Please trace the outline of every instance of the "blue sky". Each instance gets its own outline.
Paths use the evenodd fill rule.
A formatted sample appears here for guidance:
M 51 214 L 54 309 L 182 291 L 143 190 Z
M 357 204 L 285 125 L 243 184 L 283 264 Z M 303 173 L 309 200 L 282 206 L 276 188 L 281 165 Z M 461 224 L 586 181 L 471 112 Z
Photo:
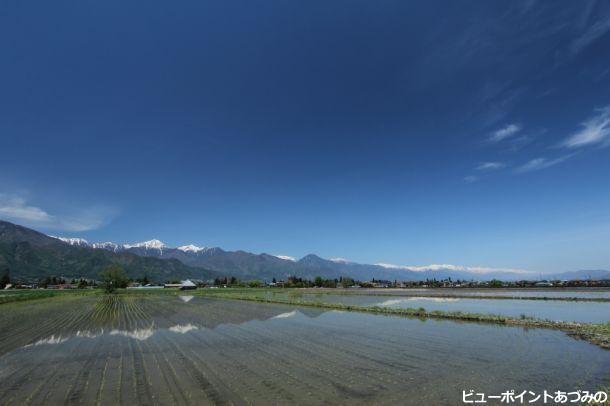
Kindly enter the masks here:
M 0 218 L 59 235 L 84 237 L 93 241 L 133 242 L 157 237 L 172 246 L 190 243 L 299 257 L 312 252 L 325 257 L 342 257 L 358 262 L 415 265 L 442 263 L 548 272 L 610 268 L 610 5 L 606 2 L 370 1 L 203 1 L 163 2 L 21 1 L 4 1 L 0 18 L 0 80 Z

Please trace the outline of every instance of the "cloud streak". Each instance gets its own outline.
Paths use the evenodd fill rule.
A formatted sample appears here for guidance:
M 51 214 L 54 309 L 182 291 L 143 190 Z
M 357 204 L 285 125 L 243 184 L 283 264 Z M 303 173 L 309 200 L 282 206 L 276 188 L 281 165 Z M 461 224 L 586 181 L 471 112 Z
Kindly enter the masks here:
M 496 143 L 511 137 L 518 133 L 521 129 L 521 126 L 513 123 L 506 126 L 495 131 L 489 135 L 489 141 Z
M 30 227 L 38 227 L 53 230 L 80 232 L 97 229 L 106 223 L 110 217 L 113 217 L 116 212 L 115 210 L 103 207 L 94 207 L 85 209 L 77 210 L 71 215 L 63 215 L 51 214 L 42 208 L 28 203 L 23 197 L 0 193 L 0 218 Z
M 606 106 L 606 107 L 594 110 L 598 113 L 588 119 L 581 124 L 582 129 L 568 137 L 561 145 L 561 146 L 569 148 L 576 148 L 599 144 L 605 146 L 610 145 L 610 106 Z
M 0 194 L 0 216 L 5 218 L 21 220 L 38 223 L 49 223 L 54 221 L 55 217 L 51 215 L 39 207 L 28 205 L 26 201 L 20 197 L 10 196 L 4 194 Z
M 485 162 L 476 167 L 476 170 L 483 171 L 489 171 L 498 170 L 503 168 L 506 167 L 506 164 L 499 162 Z
M 572 41 L 570 45 L 570 50 L 574 56 L 579 53 L 595 41 L 603 36 L 610 31 L 610 19 L 604 18 L 589 26 L 587 30 L 580 36 Z
M 548 168 L 554 166 L 563 162 L 571 158 L 573 154 L 565 155 L 554 159 L 550 159 L 543 157 L 536 158 L 529 161 L 515 170 L 516 173 L 524 173 L 536 171 Z

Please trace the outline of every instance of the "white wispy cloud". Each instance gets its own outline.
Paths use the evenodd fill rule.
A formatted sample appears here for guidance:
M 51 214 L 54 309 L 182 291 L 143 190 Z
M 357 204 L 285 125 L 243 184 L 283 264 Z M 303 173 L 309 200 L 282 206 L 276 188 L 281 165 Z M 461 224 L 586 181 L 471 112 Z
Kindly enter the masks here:
M 46 229 L 79 232 L 96 229 L 100 227 L 116 214 L 116 210 L 104 207 L 96 207 L 74 210 L 73 213 L 65 215 L 52 214 L 40 207 L 30 204 L 22 197 L 4 193 L 0 193 L 0 218 L 22 225 L 30 227 L 38 227 Z
M 523 165 L 515 169 L 515 173 L 523 173 L 541 170 L 554 166 L 563 162 L 567 160 L 573 156 L 573 154 L 565 155 L 554 159 L 550 159 L 543 157 L 536 158 L 529 161 Z
M 499 162 L 484 162 L 477 166 L 475 169 L 481 171 L 491 171 L 501 169 L 507 166 L 506 165 L 506 164 Z
M 503 140 L 513 136 L 521 130 L 521 126 L 513 123 L 499 129 L 490 134 L 488 139 L 492 142 L 499 142 Z
M 479 180 L 479 177 L 470 175 L 472 176 L 465 176 L 463 179 L 464 182 L 467 183 L 473 183 Z
M 296 262 L 296 258 L 292 257 L 293 256 L 281 255 L 273 255 L 276 257 L 284 260 L 293 261 L 291 262 Z
M 330 261 L 337 263 L 342 263 L 347 264 L 352 262 L 347 259 L 339 257 L 335 257 L 337 258 L 331 258 Z
M 52 223 L 56 218 L 39 207 L 28 205 L 25 199 L 19 197 L 6 195 L 7 194 L 0 194 L 0 216 L 5 218 L 30 222 L 41 223 Z
M 580 52 L 592 43 L 610 31 L 610 19 L 606 18 L 603 18 L 588 27 L 580 36 L 573 40 L 570 46 L 570 50 L 572 54 L 576 54 Z
M 561 145 L 568 148 L 577 148 L 595 144 L 610 145 L 610 105 L 596 110 L 596 114 L 585 121 L 581 124 L 582 129 L 568 137 Z
M 460 271 L 464 271 L 483 274 L 487 273 L 502 272 L 518 273 L 523 274 L 531 273 L 531 272 L 523 269 L 503 268 L 484 267 L 476 266 L 472 267 L 470 266 L 466 266 L 447 264 L 434 264 L 422 266 L 398 265 L 386 263 L 377 263 L 375 265 L 390 269 L 400 269 L 418 272 L 443 270 Z
M 105 207 L 93 207 L 84 209 L 76 210 L 73 215 L 58 216 L 59 220 L 56 226 L 59 229 L 78 232 L 98 229 L 108 222 L 113 217 L 116 215 L 116 209 Z

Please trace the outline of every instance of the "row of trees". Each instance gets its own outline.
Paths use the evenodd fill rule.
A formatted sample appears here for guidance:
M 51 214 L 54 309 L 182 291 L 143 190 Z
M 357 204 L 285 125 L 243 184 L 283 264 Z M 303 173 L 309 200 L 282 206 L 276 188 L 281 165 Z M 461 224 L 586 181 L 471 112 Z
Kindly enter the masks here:
M 90 287 L 95 286 L 95 281 L 91 280 L 83 279 L 85 278 L 67 280 L 62 277 L 57 277 L 46 277 L 43 281 L 39 283 L 39 287 L 46 288 L 51 285 L 58 285 L 67 284 L 76 285 L 80 289 L 84 289 Z
M 124 269 L 117 265 L 111 265 L 98 274 L 98 284 L 96 281 L 83 279 L 73 279 L 69 281 L 62 277 L 47 277 L 43 280 L 39 282 L 39 286 L 45 288 L 51 285 L 55 285 L 70 284 L 75 285 L 80 289 L 84 289 L 90 287 L 99 287 L 109 293 L 121 288 L 126 288 L 132 280 L 127 275 Z M 278 281 L 273 277 L 273 285 L 296 288 L 315 287 L 335 288 L 338 286 L 351 286 L 355 284 L 362 284 L 350 278 L 326 279 L 318 276 L 313 280 L 292 276 L 285 281 Z M 217 278 L 213 281 L 213 286 L 248 287 L 261 287 L 265 284 L 259 280 L 241 281 L 232 275 L 231 277 Z M 8 269 L 0 279 L 0 288 L 2 288 L 11 282 Z M 133 281 L 145 285 L 150 282 L 146 274 L 141 278 L 134 279 Z M 177 283 L 180 281 L 171 281 L 171 283 Z
M 215 277 L 214 282 L 213 281 L 214 286 L 234 286 L 239 284 L 239 282 L 236 277 L 230 276 L 232 277 L 216 278 Z
M 129 284 L 130 280 L 122 267 L 115 265 L 111 265 L 104 270 L 99 274 L 100 280 L 99 286 L 108 292 L 112 292 L 117 288 L 125 288 Z M 67 280 L 64 277 L 48 276 L 46 278 L 38 282 L 38 286 L 44 288 L 54 285 L 58 285 L 69 284 L 77 286 L 78 289 L 83 289 L 96 286 L 96 282 L 92 280 L 82 279 L 84 278 Z M 0 289 L 4 289 L 8 285 L 12 283 L 10 275 L 10 271 L 7 269 L 2 272 L 0 279 Z M 146 276 L 143 278 L 147 281 Z
M 275 278 L 272 279 L 271 286 L 279 286 L 295 288 L 320 287 L 333 288 L 340 286 L 350 286 L 361 283 L 357 282 L 350 278 L 328 279 L 324 279 L 321 277 L 317 277 L 313 280 L 311 280 L 294 276 L 289 276 L 286 281 L 279 281 Z M 261 287 L 265 285 L 262 281 L 256 280 L 242 281 L 233 276 L 229 277 L 219 278 L 214 279 L 213 285 L 216 286 L 239 287 Z
M 321 287 L 328 288 L 347 287 L 360 284 L 362 282 L 358 282 L 351 278 L 343 277 L 332 279 L 325 279 L 319 276 L 314 279 L 313 281 L 308 279 L 294 276 L 287 277 L 287 280 L 278 282 L 274 277 L 273 279 L 273 285 L 280 285 L 285 287 L 298 288 Z
M 83 279 L 73 279 L 68 283 L 63 277 L 47 277 L 39 283 L 39 287 L 45 287 L 69 283 L 76 286 L 81 289 L 98 286 L 108 292 L 121 288 L 126 288 L 132 280 L 128 277 L 123 268 L 117 265 L 111 265 L 99 273 L 99 282 Z M 364 287 L 373 287 L 377 281 L 374 279 L 370 282 L 362 282 L 346 277 L 330 279 L 325 279 L 319 276 L 312 280 L 294 276 L 289 276 L 286 281 L 278 281 L 273 277 L 272 286 L 281 286 L 291 288 L 305 288 L 316 287 L 331 288 L 357 286 Z M 241 281 L 233 276 L 213 279 L 213 286 L 247 287 L 260 287 L 265 285 L 260 280 Z M 461 281 L 453 282 L 450 278 L 446 280 L 428 279 L 424 281 L 416 281 L 400 284 L 400 286 L 410 287 L 424 286 L 431 287 L 442 287 L 452 283 L 460 283 Z M 11 283 L 10 271 L 6 268 L 0 276 L 0 289 Z M 145 285 L 149 283 L 146 273 L 144 277 L 132 281 Z M 487 284 L 492 287 L 502 287 L 502 281 L 493 280 Z M 397 282 L 385 281 L 387 286 L 392 287 L 399 286 Z M 173 284 L 180 281 L 172 281 Z M 202 282 L 201 286 L 206 286 Z
M 102 288 L 107 292 L 112 292 L 117 289 L 127 287 L 131 281 L 146 285 L 150 282 L 146 274 L 141 278 L 130 279 L 122 267 L 115 265 L 110 265 L 99 274 L 99 284 L 92 280 L 80 279 L 73 279 L 68 281 L 62 277 L 47 277 L 39 282 L 39 286 L 45 288 L 51 285 L 71 284 L 76 286 L 80 289 L 97 286 Z M 272 286 L 281 286 L 291 288 L 307 288 L 316 287 L 331 288 L 357 286 L 364 287 L 373 287 L 377 281 L 374 279 L 370 282 L 362 282 L 346 277 L 330 279 L 325 279 L 319 276 L 312 280 L 294 276 L 289 276 L 286 281 L 278 281 L 273 277 Z M 233 276 L 213 279 L 213 286 L 243 287 L 260 287 L 265 285 L 260 280 L 241 281 Z M 446 286 L 448 282 L 452 284 L 451 277 L 447 280 L 428 279 L 424 281 L 415 281 L 401 284 L 401 286 L 414 287 L 420 286 L 435 287 Z M 0 289 L 11 283 L 10 273 L 7 268 L 0 276 Z M 502 283 L 496 279 L 488 283 L 490 287 L 501 287 Z M 397 288 L 398 282 L 386 281 L 388 286 Z M 180 283 L 176 279 L 170 283 Z

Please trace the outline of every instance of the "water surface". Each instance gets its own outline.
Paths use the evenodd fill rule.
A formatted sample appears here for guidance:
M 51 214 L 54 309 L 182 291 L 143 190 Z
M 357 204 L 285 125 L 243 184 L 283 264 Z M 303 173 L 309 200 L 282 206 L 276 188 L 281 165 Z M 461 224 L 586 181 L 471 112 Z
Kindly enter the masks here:
M 610 299 L 610 288 L 501 288 L 420 288 L 398 289 L 375 289 L 363 288 L 357 289 L 343 289 L 342 294 L 386 295 L 409 296 L 423 296 L 435 295 L 444 296 L 450 295 L 465 296 L 492 296 L 515 297 L 581 298 L 590 299 Z M 332 292 L 331 290 L 323 289 L 308 289 L 308 293 L 325 292 Z
M 610 322 L 610 302 L 583 302 L 561 301 L 506 300 L 420 297 L 389 297 L 358 295 L 329 295 L 318 296 L 303 295 L 303 300 L 322 301 L 329 303 L 339 303 L 370 306 L 377 306 L 395 308 L 418 308 L 422 307 L 429 311 L 437 310 L 446 311 L 459 311 L 472 313 L 495 314 L 514 317 L 519 317 L 523 315 L 530 317 L 560 321 L 570 321 L 590 323 L 601 323 Z
M 572 339 L 559 331 L 408 318 L 203 298 L 151 295 L 147 297 L 106 300 L 95 298 L 46 299 L 4 306 L 0 321 L 0 404 L 46 403 L 125 404 L 320 404 L 324 403 L 389 404 L 461 404 L 461 389 L 473 389 L 490 393 L 509 389 L 548 390 L 594 389 L 610 383 L 610 352 L 585 342 Z

